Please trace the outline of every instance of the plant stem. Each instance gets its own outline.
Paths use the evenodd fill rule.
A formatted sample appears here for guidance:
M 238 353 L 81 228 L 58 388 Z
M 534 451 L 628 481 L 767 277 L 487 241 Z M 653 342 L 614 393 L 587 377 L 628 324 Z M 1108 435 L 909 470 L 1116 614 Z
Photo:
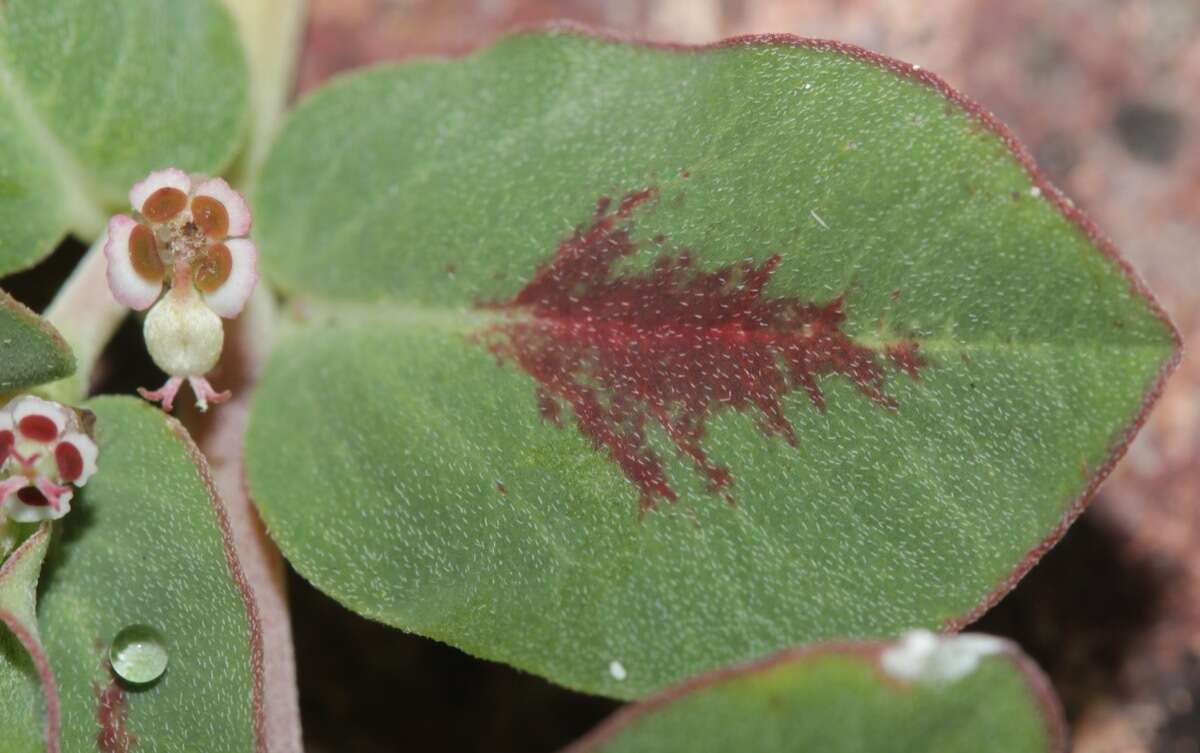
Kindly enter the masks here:
M 305 7 L 303 0 L 226 0 L 226 5 L 238 26 L 246 53 L 250 77 L 249 81 L 250 115 L 248 142 L 228 174 L 231 181 L 248 193 L 270 146 L 292 89 L 299 46 L 303 38 Z
M 43 315 L 60 333 L 71 348 L 76 358 L 76 371 L 70 376 L 44 386 L 39 390 L 51 399 L 73 405 L 87 397 L 92 372 L 101 353 L 128 313 L 128 309 L 113 298 L 107 284 L 107 264 L 103 251 L 107 235 L 103 233 L 92 245 Z

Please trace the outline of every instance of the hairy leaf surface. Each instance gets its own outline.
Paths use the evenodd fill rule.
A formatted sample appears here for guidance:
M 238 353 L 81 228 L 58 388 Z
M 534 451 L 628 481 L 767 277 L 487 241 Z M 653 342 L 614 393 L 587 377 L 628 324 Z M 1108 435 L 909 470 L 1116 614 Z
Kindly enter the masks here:
M 68 375 L 74 371 L 75 361 L 70 349 L 54 327 L 0 289 L 0 394 L 14 391 L 51 381 Z
M 71 513 L 60 522 L 41 577 L 37 624 L 57 682 L 62 713 L 61 750 L 127 753 L 140 750 L 239 753 L 261 749 L 261 649 L 257 618 L 229 539 L 228 524 L 208 482 L 206 465 L 179 425 L 151 407 L 127 398 L 100 398 L 87 405 L 95 414 L 100 470 L 76 496 Z M 112 638 L 129 625 L 146 625 L 161 634 L 168 654 L 166 673 L 148 685 L 132 685 L 118 679 L 108 662 Z M 32 700 L 39 691 L 33 676 L 25 691 Z
M 793 650 L 751 665 L 702 676 L 644 702 L 621 710 L 565 753 L 705 753 L 710 752 L 777 753 L 817 750 L 833 753 L 960 753 L 1066 753 L 1065 724 L 1048 682 L 1032 662 L 1011 646 L 976 661 L 965 676 L 921 681 L 895 678 L 887 669 L 888 655 L 906 651 L 897 643 L 859 643 L 809 647 Z M 985 636 L 964 636 L 967 642 L 988 641 Z
M 263 261 L 270 278 L 292 297 L 292 331 L 275 353 L 256 396 L 247 444 L 248 482 L 270 531 L 300 573 L 355 611 L 592 692 L 635 698 L 698 672 L 815 639 L 961 624 L 1001 595 L 1063 531 L 1125 447 L 1177 353 L 1172 327 L 1097 232 L 1039 176 L 1004 128 L 930 75 L 856 49 L 786 38 L 747 39 L 705 50 L 650 48 L 562 32 L 519 35 L 465 60 L 417 62 L 344 77 L 295 111 L 268 160 L 255 199 Z M 608 671 L 615 658 L 628 669 L 620 679 Z

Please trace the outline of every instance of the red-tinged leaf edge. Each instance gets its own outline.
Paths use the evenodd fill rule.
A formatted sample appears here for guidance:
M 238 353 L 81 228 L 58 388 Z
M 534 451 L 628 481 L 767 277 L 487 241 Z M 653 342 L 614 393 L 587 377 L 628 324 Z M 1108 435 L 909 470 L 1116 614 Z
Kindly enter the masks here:
M 727 666 L 686 680 L 642 701 L 624 706 L 615 712 L 584 736 L 563 749 L 558 753 L 593 753 L 602 748 L 635 722 L 692 693 L 787 664 L 802 664 L 814 659 L 836 655 L 849 655 L 870 661 L 886 683 L 896 684 L 904 682 L 887 676 L 879 665 L 881 654 L 894 644 L 888 641 L 839 641 L 807 645 L 789 649 L 749 662 Z M 1042 714 L 1054 753 L 1067 753 L 1069 746 L 1069 734 L 1064 712 L 1049 680 L 1037 665 L 1011 642 L 1004 640 L 1003 656 L 1012 662 L 1032 692 Z
M 1089 505 L 1100 486 L 1123 456 L 1165 388 L 1166 382 L 1182 361 L 1183 345 L 1179 331 L 1139 275 L 1121 255 L 1115 245 L 1081 209 L 1041 171 L 1030 152 L 1011 129 L 988 110 L 955 89 L 939 76 L 920 67 L 850 43 L 818 38 L 807 38 L 785 33 L 736 36 L 708 44 L 694 45 L 656 41 L 606 30 L 598 30 L 573 22 L 554 22 L 514 27 L 513 35 L 544 33 L 572 34 L 607 42 L 686 54 L 730 48 L 764 46 L 792 47 L 836 53 L 870 64 L 904 78 L 931 88 L 953 105 L 963 110 L 981 126 L 1002 142 L 1021 165 L 1042 198 L 1050 203 L 1102 253 L 1122 271 L 1134 295 L 1142 299 L 1167 330 L 1174 345 L 1174 352 L 1160 369 L 1134 418 L 1111 448 L 1105 461 L 1093 471 L 1085 490 L 1071 504 L 1060 522 L 1041 542 L 1028 552 L 1015 569 L 965 614 L 945 620 L 941 629 L 946 632 L 957 632 L 978 619 L 1007 595 L 1042 557 L 1059 542 L 1067 530 Z
M 260 289 L 250 298 L 241 316 L 226 325 L 226 339 L 222 362 L 223 385 L 233 390 L 233 398 L 218 410 L 189 417 L 195 442 L 205 454 L 213 482 L 231 524 L 232 540 L 257 608 L 263 648 L 264 735 L 270 753 L 302 753 L 302 736 L 293 639 L 288 609 L 285 562 L 252 503 L 245 475 L 244 436 L 254 389 L 274 345 L 274 304 L 269 294 Z
M 170 416 L 165 416 L 169 427 L 180 440 L 200 475 L 207 492 L 216 518 L 229 572 L 237 586 L 245 606 L 250 635 L 252 686 L 252 708 L 254 723 L 255 753 L 268 753 L 264 691 L 264 652 L 262 628 L 257 603 L 238 556 L 231 524 L 224 505 L 218 495 L 207 460 L 182 423 Z
M 6 609 L 0 609 L 0 619 L 20 642 L 32 659 L 40 679 L 46 707 L 46 719 L 44 736 L 47 753 L 60 753 L 59 740 L 61 719 L 60 700 L 54 675 L 47 655 L 36 632 L 36 625 L 26 625 L 20 616 Z M 43 555 L 51 533 L 50 523 L 44 523 L 11 554 L 0 568 L 0 582 L 4 581 L 18 562 L 39 546 L 43 546 Z

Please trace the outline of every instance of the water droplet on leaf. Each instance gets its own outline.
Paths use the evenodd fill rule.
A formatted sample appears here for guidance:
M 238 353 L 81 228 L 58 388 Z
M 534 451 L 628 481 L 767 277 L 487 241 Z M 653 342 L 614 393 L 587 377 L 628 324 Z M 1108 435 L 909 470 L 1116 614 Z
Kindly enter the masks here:
M 136 624 L 127 626 L 117 633 L 112 642 L 109 657 L 114 672 L 122 679 L 129 683 L 144 684 L 152 682 L 160 677 L 166 669 L 168 658 L 165 642 L 159 632 L 153 628 L 145 625 Z

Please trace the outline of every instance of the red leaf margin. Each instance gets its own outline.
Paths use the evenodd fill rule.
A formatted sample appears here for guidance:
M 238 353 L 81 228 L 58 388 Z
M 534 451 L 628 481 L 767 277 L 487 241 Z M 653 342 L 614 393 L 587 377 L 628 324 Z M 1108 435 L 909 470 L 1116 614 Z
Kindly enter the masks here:
M 883 671 L 878 665 L 881 654 L 894 643 L 888 641 L 837 641 L 807 645 L 790 649 L 753 661 L 729 666 L 688 679 L 647 699 L 619 709 L 583 737 L 563 749 L 560 753 L 595 753 L 638 720 L 691 694 L 784 665 L 799 664 L 830 656 L 858 657 L 872 664 L 881 675 Z M 1069 735 L 1063 710 L 1049 680 L 1039 667 L 1014 644 L 1002 638 L 1004 645 L 1002 655 L 1012 662 L 1033 695 L 1042 714 L 1046 733 L 1054 753 L 1068 753 Z M 887 682 L 902 687 L 908 684 L 885 676 Z
M 262 627 L 257 600 L 240 561 L 229 516 L 225 506 L 218 494 L 207 459 L 182 423 L 170 416 L 165 416 L 168 427 L 180 441 L 200 476 L 212 506 L 230 574 L 237 587 L 245 606 L 250 639 L 252 684 L 252 710 L 256 753 L 268 753 L 264 691 L 265 664 Z
M 232 388 L 235 397 L 219 409 L 201 414 L 192 411 L 188 417 L 195 441 L 206 458 L 214 487 L 230 523 L 230 546 L 240 560 L 250 594 L 257 607 L 263 652 L 263 687 L 262 728 L 265 750 L 271 753 L 302 753 L 302 735 L 294 647 L 288 606 L 286 564 L 252 503 L 244 476 L 244 437 L 255 386 L 274 345 L 277 313 L 272 297 L 260 287 L 251 297 L 240 317 L 226 325 L 226 344 L 219 371 L 223 385 Z
M 46 706 L 46 719 L 44 736 L 47 753 L 59 753 L 59 743 L 61 719 L 60 701 L 54 674 L 47 655 L 34 631 L 24 624 L 18 616 L 7 610 L 0 610 L 0 622 L 4 623 L 30 655 L 40 679 Z M 48 523 L 41 526 L 7 557 L 0 569 L 0 582 L 7 578 L 14 566 L 44 539 L 50 537 L 51 529 Z

